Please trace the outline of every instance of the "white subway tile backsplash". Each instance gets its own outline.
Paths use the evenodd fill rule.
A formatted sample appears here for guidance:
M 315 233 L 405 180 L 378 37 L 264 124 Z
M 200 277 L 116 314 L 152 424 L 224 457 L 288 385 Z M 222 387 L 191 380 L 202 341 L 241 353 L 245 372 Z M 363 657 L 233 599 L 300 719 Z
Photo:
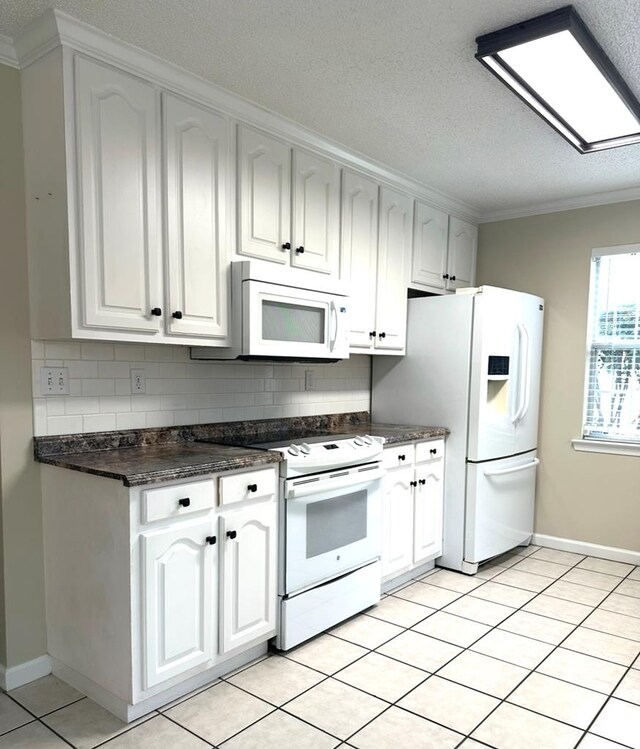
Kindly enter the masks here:
M 276 418 L 364 410 L 369 410 L 370 360 L 369 356 L 356 356 L 347 361 L 331 365 L 289 364 L 257 364 L 240 362 L 190 362 L 188 347 L 147 344 L 123 344 L 32 341 L 32 356 L 34 404 L 34 430 L 37 435 L 152 427 L 251 419 Z M 69 367 L 70 395 L 66 397 L 40 397 L 39 370 L 47 362 L 57 362 L 51 365 Z M 130 369 L 142 369 L 145 376 L 146 394 L 131 394 Z M 315 373 L 316 390 L 305 391 L 305 373 L 309 369 Z
M 81 344 L 73 342 L 45 342 L 44 345 L 45 355 L 45 359 L 61 360 L 68 359 L 72 359 L 76 360 L 81 358 Z
M 89 360 L 114 360 L 114 345 L 109 343 L 101 342 L 89 342 L 87 343 L 82 343 L 81 346 L 82 359 Z
M 95 414 L 83 416 L 83 431 L 87 432 L 102 431 L 110 431 L 116 429 L 116 418 L 115 414 Z
M 138 413 L 116 413 L 116 426 L 117 430 L 135 429 L 145 428 L 147 426 L 146 417 L 146 413 L 142 412 Z
M 114 357 L 116 361 L 123 361 L 130 362 L 133 360 L 145 360 L 145 349 L 144 344 L 115 344 L 114 349 Z
M 64 366 L 69 369 L 69 378 L 98 378 L 98 361 L 80 360 L 64 361 Z
M 174 425 L 174 411 L 152 411 L 146 413 L 146 425 L 148 428 L 155 427 L 165 427 Z
M 75 415 L 94 414 L 99 413 L 99 399 L 96 397 L 75 397 L 71 396 L 65 398 L 65 413 L 68 415 Z
M 98 377 L 103 378 L 126 378 L 130 377 L 130 366 L 129 362 L 117 361 L 98 361 Z
M 99 398 L 99 409 L 100 413 L 115 413 L 132 412 L 131 398 L 130 396 L 104 396 Z
M 67 416 L 47 417 L 47 434 L 52 435 L 77 433 L 83 431 L 83 417 L 79 415 L 74 416 Z
M 113 379 L 86 379 L 82 378 L 82 394 L 86 396 L 113 395 L 115 394 L 115 383 Z
M 115 395 L 131 395 L 132 390 L 131 385 L 131 378 L 125 379 L 115 379 Z

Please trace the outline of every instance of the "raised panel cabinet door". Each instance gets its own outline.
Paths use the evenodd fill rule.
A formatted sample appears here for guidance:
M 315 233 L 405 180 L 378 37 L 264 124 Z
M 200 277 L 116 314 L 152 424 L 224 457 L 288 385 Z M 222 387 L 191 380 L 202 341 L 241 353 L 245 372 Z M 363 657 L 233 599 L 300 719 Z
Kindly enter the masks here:
M 287 144 L 250 128 L 238 125 L 238 249 L 239 254 L 282 263 L 290 263 L 290 250 L 286 245 L 291 245 L 291 149 Z
M 291 262 L 295 267 L 338 275 L 339 250 L 340 180 L 339 168 L 336 163 L 302 150 L 293 149 L 293 235 L 291 253 Z
M 380 194 L 378 262 L 377 278 L 376 349 L 391 350 L 404 350 L 406 342 L 407 297 L 410 256 L 411 258 L 413 202 L 410 196 L 382 186 Z
M 221 652 L 225 653 L 259 638 L 265 639 L 275 633 L 276 621 L 277 582 L 276 575 L 277 553 L 277 509 L 274 501 L 240 511 L 225 513 L 220 517 L 220 532 L 222 547 Z
M 414 529 L 413 562 L 417 564 L 440 556 L 442 552 L 443 520 L 443 456 L 416 467 L 416 478 L 414 514 Z
M 414 224 L 411 279 L 412 283 L 424 285 L 444 291 L 447 255 L 448 215 L 444 212 L 416 200 L 414 208 Z
M 458 288 L 473 286 L 475 282 L 475 273 L 478 230 L 476 226 L 452 216 L 449 220 L 448 254 L 447 265 L 447 290 L 454 290 Z
M 151 309 L 162 309 L 162 255 L 159 226 L 160 96 L 157 89 L 137 79 L 78 56 L 75 60 L 76 136 L 78 167 L 79 248 L 79 296 L 81 303 L 80 325 L 155 334 L 161 327 L 159 314 L 152 314 Z
M 216 339 L 217 344 L 226 342 L 228 330 L 228 310 L 227 306 L 229 277 L 227 198 L 229 177 L 230 143 L 229 122 L 227 118 L 173 96 L 165 95 L 163 101 L 166 207 L 166 241 L 168 302 L 166 318 L 168 333 Z
M 378 226 L 378 185 L 362 175 L 345 169 L 342 173 L 342 215 L 340 277 L 351 283 L 349 304 L 350 326 L 349 347 L 355 352 L 373 349 L 375 334 Z
M 382 578 L 388 578 L 410 567 L 413 562 L 413 534 L 414 496 L 412 483 L 414 479 L 414 471 L 413 467 L 389 469 L 383 480 L 383 513 Z
M 141 534 L 143 568 L 142 595 L 143 607 L 143 679 L 145 690 L 212 660 L 215 655 L 217 600 L 217 545 L 210 543 L 214 536 L 214 520 L 210 518 L 191 523 L 179 522 L 176 526 Z

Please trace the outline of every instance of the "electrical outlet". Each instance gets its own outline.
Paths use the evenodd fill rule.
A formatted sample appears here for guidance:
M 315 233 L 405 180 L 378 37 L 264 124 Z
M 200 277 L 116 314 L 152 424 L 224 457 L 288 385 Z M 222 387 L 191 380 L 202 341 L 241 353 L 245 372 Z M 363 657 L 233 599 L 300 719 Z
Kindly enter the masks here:
M 68 368 L 61 368 L 41 367 L 41 385 L 42 395 L 69 395 L 70 391 L 69 386 L 69 372 Z
M 131 369 L 131 388 L 132 394 L 140 394 L 145 393 L 145 371 L 142 369 Z
M 305 370 L 305 391 L 313 391 L 317 389 L 317 384 L 316 373 L 312 370 Z

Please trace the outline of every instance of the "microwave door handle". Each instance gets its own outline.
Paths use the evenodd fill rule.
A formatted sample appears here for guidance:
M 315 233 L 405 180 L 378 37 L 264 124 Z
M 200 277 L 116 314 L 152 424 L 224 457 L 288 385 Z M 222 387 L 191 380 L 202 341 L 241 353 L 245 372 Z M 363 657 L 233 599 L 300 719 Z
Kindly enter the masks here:
M 338 315 L 336 306 L 334 301 L 332 299 L 330 302 L 330 323 L 333 327 L 333 332 L 330 338 L 330 351 L 333 351 L 335 347 L 338 334 Z

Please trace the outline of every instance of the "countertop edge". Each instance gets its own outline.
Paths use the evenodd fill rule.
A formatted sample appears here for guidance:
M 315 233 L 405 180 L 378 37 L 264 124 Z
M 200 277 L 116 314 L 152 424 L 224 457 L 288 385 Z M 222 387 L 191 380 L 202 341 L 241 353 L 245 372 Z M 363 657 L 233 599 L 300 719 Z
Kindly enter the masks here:
M 126 487 L 134 487 L 165 482 L 193 477 L 227 472 L 257 465 L 273 465 L 281 462 L 282 456 L 278 453 L 256 450 L 256 455 L 240 457 L 231 459 L 227 458 L 195 466 L 175 467 L 141 473 L 126 474 L 88 466 L 82 466 L 69 464 L 68 455 L 62 455 L 58 457 L 43 457 L 35 458 L 37 462 L 57 467 L 119 481 Z

